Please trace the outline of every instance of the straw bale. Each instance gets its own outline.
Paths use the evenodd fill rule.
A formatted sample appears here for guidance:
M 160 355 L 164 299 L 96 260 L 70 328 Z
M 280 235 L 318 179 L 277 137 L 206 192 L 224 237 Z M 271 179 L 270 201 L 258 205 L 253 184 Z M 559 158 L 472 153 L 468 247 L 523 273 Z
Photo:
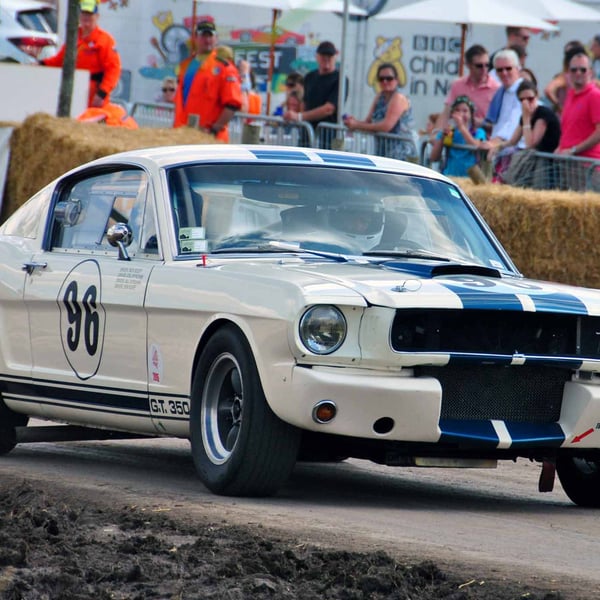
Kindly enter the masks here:
M 476 186 L 467 180 L 461 180 L 460 184 L 481 213 L 523 274 L 529 277 L 591 287 L 600 288 L 600 193 L 551 190 L 539 191 L 494 184 Z
M 2 221 L 37 191 L 65 172 L 89 161 L 118 152 L 154 146 L 184 144 L 216 143 L 211 135 L 188 128 L 166 129 L 142 128 L 135 130 L 113 127 L 95 123 L 81 123 L 69 118 L 58 118 L 42 113 L 38 113 L 29 117 L 14 129 L 11 139 L 11 155 L 1 219 Z

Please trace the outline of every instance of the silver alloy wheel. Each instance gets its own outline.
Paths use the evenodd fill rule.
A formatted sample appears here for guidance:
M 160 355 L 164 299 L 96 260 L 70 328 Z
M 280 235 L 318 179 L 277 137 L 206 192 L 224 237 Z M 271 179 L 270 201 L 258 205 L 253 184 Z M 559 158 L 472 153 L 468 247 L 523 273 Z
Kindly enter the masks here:
M 243 413 L 243 384 L 240 372 L 240 367 L 235 357 L 230 353 L 223 353 L 213 362 L 207 374 L 202 396 L 202 410 L 201 415 L 203 444 L 207 455 L 211 462 L 217 465 L 224 464 L 231 455 L 239 437 Z

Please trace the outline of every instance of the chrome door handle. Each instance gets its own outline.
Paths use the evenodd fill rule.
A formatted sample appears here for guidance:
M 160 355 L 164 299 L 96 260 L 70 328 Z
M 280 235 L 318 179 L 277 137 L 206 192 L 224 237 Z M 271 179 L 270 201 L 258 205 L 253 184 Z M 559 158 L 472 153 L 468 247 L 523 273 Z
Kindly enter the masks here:
M 30 276 L 36 269 L 44 269 L 47 267 L 47 263 L 45 263 L 27 262 L 23 264 L 22 269 L 22 270 L 26 271 Z

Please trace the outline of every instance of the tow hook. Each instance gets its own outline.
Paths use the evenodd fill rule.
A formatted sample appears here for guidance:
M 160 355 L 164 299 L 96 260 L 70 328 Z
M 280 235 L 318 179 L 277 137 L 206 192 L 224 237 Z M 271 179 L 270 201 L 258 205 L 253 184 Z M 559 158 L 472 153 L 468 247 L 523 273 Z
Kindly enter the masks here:
M 539 492 L 549 492 L 553 491 L 554 484 L 556 471 L 556 463 L 554 459 L 544 459 L 542 462 L 542 468 L 538 484 L 538 488 Z

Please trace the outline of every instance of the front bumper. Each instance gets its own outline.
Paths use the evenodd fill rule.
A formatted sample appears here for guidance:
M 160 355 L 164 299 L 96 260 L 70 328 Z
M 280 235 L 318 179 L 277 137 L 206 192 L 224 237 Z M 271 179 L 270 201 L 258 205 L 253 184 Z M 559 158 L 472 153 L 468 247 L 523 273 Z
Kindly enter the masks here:
M 295 366 L 285 400 L 277 404 L 275 410 L 282 419 L 305 430 L 358 438 L 394 441 L 449 444 L 462 448 L 511 449 L 545 447 L 583 449 L 600 448 L 600 385 L 578 381 L 567 381 L 564 385 L 563 398 L 558 421 L 549 422 L 513 421 L 494 418 L 453 419 L 442 417 L 442 384 L 434 377 L 414 377 L 412 370 L 391 373 L 356 369 L 321 367 L 306 368 Z M 324 400 L 332 401 L 337 406 L 337 416 L 326 424 L 317 423 L 312 416 L 315 405 Z M 382 434 L 377 424 L 385 419 L 392 425 Z

